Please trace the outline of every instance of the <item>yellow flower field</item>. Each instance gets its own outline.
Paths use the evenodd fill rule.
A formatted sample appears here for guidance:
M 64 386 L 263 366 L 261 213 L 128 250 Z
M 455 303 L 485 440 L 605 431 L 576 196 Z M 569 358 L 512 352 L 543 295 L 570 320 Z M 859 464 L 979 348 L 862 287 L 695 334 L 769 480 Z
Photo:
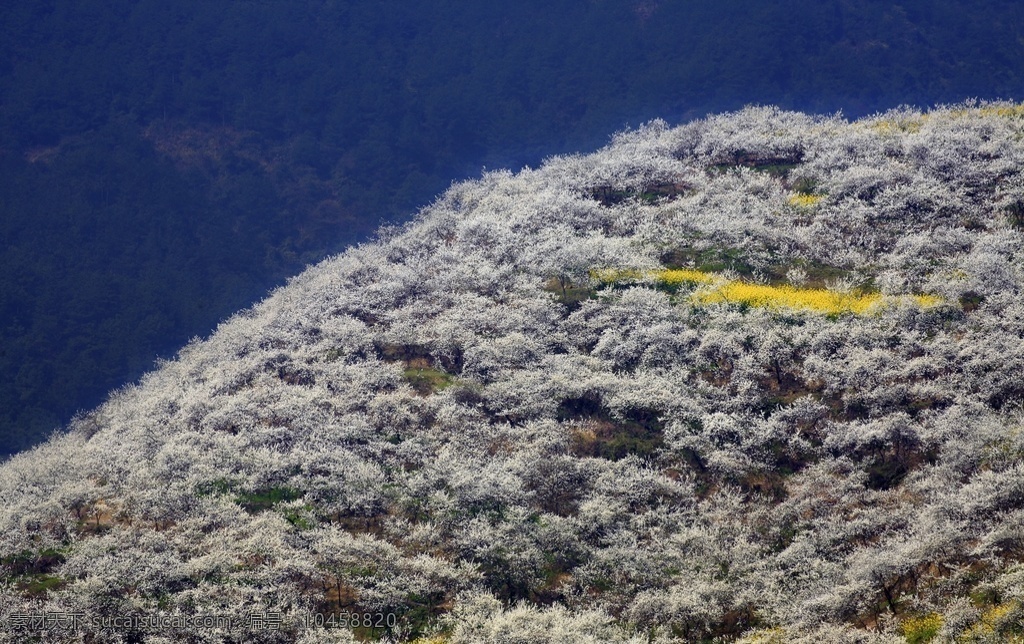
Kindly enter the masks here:
M 886 297 L 879 293 L 842 293 L 822 288 L 799 288 L 789 285 L 776 286 L 748 283 L 736 280 L 723 283 L 710 290 L 695 292 L 691 298 L 694 302 L 702 303 L 728 302 L 745 304 L 762 308 L 777 309 L 802 310 L 834 315 L 845 313 L 864 315 L 876 312 L 882 307 L 900 300 L 908 300 L 925 309 L 942 303 L 942 298 L 926 294 L 897 297 Z
M 876 312 L 885 305 L 908 299 L 924 309 L 943 303 L 942 297 L 926 294 L 897 297 L 888 297 L 878 293 L 842 292 L 821 288 L 802 288 L 787 284 L 773 285 L 752 283 L 739 280 L 729 280 L 719 275 L 692 269 L 662 269 L 641 271 L 636 269 L 600 269 L 591 272 L 591 276 L 606 285 L 629 281 L 649 281 L 675 287 L 686 285 L 701 287 L 690 295 L 690 301 L 696 304 L 733 303 L 777 310 L 807 311 L 832 315 L 847 313 L 866 315 Z
M 809 208 L 815 206 L 825 198 L 821 195 L 815 195 L 797 192 L 799 193 L 794 193 L 788 197 L 787 202 L 792 206 L 800 208 Z
M 715 281 L 715 275 L 694 269 L 664 269 L 651 272 L 651 276 L 657 281 L 672 286 L 676 286 L 684 284 L 696 284 L 711 283 Z
M 829 314 L 837 314 L 849 312 L 862 315 L 870 312 L 882 303 L 883 296 L 877 293 L 861 294 L 845 294 L 825 289 L 809 288 L 799 288 L 788 285 L 776 286 L 746 283 L 741 281 L 728 281 L 710 290 L 695 292 L 692 297 L 693 302 L 704 303 L 729 302 L 764 308 L 779 309 L 806 310 Z

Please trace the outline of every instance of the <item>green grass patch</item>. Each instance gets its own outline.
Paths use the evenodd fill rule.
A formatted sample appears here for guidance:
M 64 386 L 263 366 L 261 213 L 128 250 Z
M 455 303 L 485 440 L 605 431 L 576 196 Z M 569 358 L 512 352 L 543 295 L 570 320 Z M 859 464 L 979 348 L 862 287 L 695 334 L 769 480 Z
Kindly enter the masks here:
M 788 283 L 790 272 L 797 270 L 802 272 L 805 276 L 803 286 L 810 288 L 826 288 L 829 283 L 850 277 L 853 273 L 848 269 L 823 263 L 816 260 L 794 259 L 789 261 L 770 266 L 765 272 L 770 284 L 775 285 Z M 867 293 L 875 291 L 873 278 L 870 278 L 857 287 L 861 293 Z
M 418 394 L 425 396 L 441 391 L 452 385 L 455 379 L 449 374 L 429 366 L 409 366 L 403 370 L 403 376 L 406 380 Z
M 691 269 L 707 273 L 712 273 L 731 270 L 736 272 L 742 276 L 752 276 L 755 270 L 754 266 L 746 260 L 742 249 L 728 247 L 699 249 L 692 247 L 682 247 L 664 253 L 661 258 L 662 263 L 669 269 Z
M 4 568 L 4 573 L 0 578 L 0 583 L 10 583 L 24 595 L 32 597 L 44 597 L 49 591 L 58 589 L 66 585 L 68 580 L 50 573 L 66 560 L 66 556 L 70 551 L 70 547 L 56 549 L 46 549 L 36 552 L 27 550 L 0 558 L 0 567 Z
M 574 421 L 570 433 L 570 450 L 575 456 L 601 458 L 617 460 L 633 455 L 643 458 L 652 458 L 664 446 L 663 425 L 655 411 L 635 409 L 625 411 L 621 416 L 615 416 L 597 400 L 590 398 L 572 398 L 562 401 L 555 416 L 561 421 Z
M 797 269 L 805 275 L 803 286 L 814 288 L 822 288 L 833 281 L 850 277 L 854 273 L 846 268 L 832 265 L 811 259 L 796 258 L 757 267 L 745 257 L 746 253 L 743 249 L 731 247 L 698 248 L 685 246 L 662 253 L 660 259 L 667 269 L 687 269 L 710 273 L 717 273 L 727 270 L 736 271 L 741 277 L 750 278 L 759 273 L 765 277 L 770 285 L 777 285 L 789 283 L 791 271 Z M 874 291 L 872 278 L 858 286 L 862 292 Z
M 779 179 L 786 179 L 791 171 L 800 165 L 798 160 L 789 158 L 769 159 L 758 159 L 742 155 L 732 162 L 715 164 L 708 167 L 709 174 L 722 174 L 741 167 L 745 167 L 755 171 L 763 173 Z
M 286 486 L 280 486 L 261 489 L 251 492 L 238 493 L 235 497 L 235 501 L 249 513 L 253 514 L 273 508 L 277 504 L 293 501 L 302 497 L 302 491 Z
M 782 179 L 788 177 L 789 173 L 800 164 L 792 162 L 768 162 L 770 163 L 756 164 L 749 166 L 753 170 L 767 174 L 774 177 Z
M 63 587 L 67 584 L 67 580 L 61 577 L 48 575 L 33 575 L 24 577 L 16 581 L 15 585 L 23 594 L 35 597 L 45 596 L 49 591 L 59 589 Z
M 49 572 L 66 560 L 66 556 L 70 551 L 70 547 L 56 549 L 46 549 L 36 552 L 27 550 L 0 558 L 0 565 L 7 569 L 12 576 L 35 575 Z
M 200 484 L 197 489 L 197 495 L 201 497 L 219 496 L 223 495 L 232 496 L 234 501 L 249 513 L 254 514 L 274 507 L 279 504 L 293 501 L 301 498 L 303 494 L 300 490 L 286 486 L 278 486 L 260 489 L 250 492 L 238 491 L 239 483 L 226 478 L 223 478 Z M 291 510 L 285 513 L 285 518 L 301 529 L 302 512 L 298 510 Z M 306 506 L 305 509 L 312 510 L 312 506 Z
M 597 297 L 597 290 L 587 285 L 577 284 L 564 277 L 553 277 L 548 279 L 544 286 L 545 290 L 554 294 L 558 302 L 564 305 L 571 311 L 578 309 L 582 302 Z
M 692 191 L 691 187 L 685 184 L 665 183 L 659 183 L 646 186 L 642 190 L 632 189 L 615 189 L 610 186 L 599 186 L 591 190 L 591 196 L 605 206 L 613 206 L 631 200 L 635 200 L 647 203 L 654 203 L 660 200 L 671 200 Z
M 197 488 L 197 494 L 201 497 L 205 497 L 221 495 L 230 493 L 235 488 L 235 483 L 226 478 L 222 478 L 200 484 Z

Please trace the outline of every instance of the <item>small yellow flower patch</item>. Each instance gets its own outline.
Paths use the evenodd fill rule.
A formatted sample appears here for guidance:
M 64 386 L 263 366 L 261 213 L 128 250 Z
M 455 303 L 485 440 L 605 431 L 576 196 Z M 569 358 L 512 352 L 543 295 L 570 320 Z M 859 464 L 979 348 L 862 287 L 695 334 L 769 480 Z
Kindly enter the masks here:
M 883 302 L 883 296 L 877 293 L 859 294 L 847 294 L 818 288 L 799 288 L 789 285 L 774 286 L 731 281 L 720 284 L 711 290 L 695 292 L 692 298 L 694 302 L 701 303 L 732 302 L 761 308 L 803 310 L 831 314 L 852 313 L 860 315 L 868 313 L 877 308 Z
M 700 284 L 711 283 L 715 281 L 716 277 L 712 274 L 693 269 L 664 269 L 662 270 L 650 271 L 649 275 L 657 281 L 671 286 L 675 286 L 685 284 Z
M 935 295 L 927 294 L 919 294 L 911 296 L 914 302 L 921 308 L 929 308 L 940 305 L 944 302 L 943 298 Z
M 963 641 L 990 641 L 1021 642 L 1019 628 L 1024 616 L 1024 605 L 1016 599 L 998 604 L 983 613 L 979 622 L 975 623 L 964 635 Z
M 943 622 L 942 616 L 935 613 L 927 615 L 909 618 L 901 624 L 900 629 L 909 644 L 922 644 L 930 641 L 936 637 L 942 626 Z
M 820 195 L 815 195 L 803 193 L 793 193 L 788 197 L 787 202 L 792 206 L 799 208 L 810 208 L 816 205 L 824 199 L 824 196 Z

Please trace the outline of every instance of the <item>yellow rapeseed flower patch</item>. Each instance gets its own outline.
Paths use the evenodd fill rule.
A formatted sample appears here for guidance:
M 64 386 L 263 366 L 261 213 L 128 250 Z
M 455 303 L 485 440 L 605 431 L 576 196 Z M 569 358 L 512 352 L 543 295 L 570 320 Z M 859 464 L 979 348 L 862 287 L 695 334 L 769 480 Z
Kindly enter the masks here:
M 788 197 L 787 202 L 794 207 L 803 208 L 809 208 L 814 206 L 824 199 L 824 196 L 820 195 L 815 195 L 803 193 L 793 193 Z
M 978 623 L 974 624 L 968 631 L 961 636 L 961 641 L 971 642 L 978 641 L 996 641 L 1011 642 L 1022 642 L 1024 639 L 1017 630 L 1024 615 L 1024 607 L 1019 600 L 1011 600 L 995 606 L 985 612 Z
M 911 296 L 911 297 L 916 304 L 922 308 L 929 308 L 940 305 L 944 302 L 943 298 L 935 295 L 927 294 L 919 294 Z
M 933 613 L 927 615 L 912 617 L 904 621 L 901 625 L 900 629 L 909 644 L 922 644 L 930 641 L 936 637 L 942 627 L 943 619 L 940 614 Z
M 656 280 L 662 283 L 673 286 L 685 284 L 694 284 L 711 283 L 715 281 L 716 277 L 712 274 L 693 269 L 663 269 L 649 272 L 650 276 Z
M 821 288 L 801 288 L 787 284 L 773 285 L 751 283 L 740 280 L 730 280 L 720 275 L 694 269 L 663 269 L 649 270 L 627 269 L 597 269 L 590 272 L 591 277 L 605 284 L 638 281 L 651 281 L 673 287 L 685 285 L 702 287 L 690 295 L 690 301 L 696 304 L 733 303 L 762 308 L 816 312 L 831 315 L 850 313 L 857 315 L 871 314 L 884 306 L 901 300 L 908 300 L 923 308 L 935 307 L 945 301 L 940 297 L 928 294 L 905 296 L 901 298 L 887 297 L 877 293 L 842 292 Z
M 868 313 L 877 308 L 883 301 L 882 295 L 876 293 L 860 294 L 848 294 L 817 288 L 799 288 L 789 285 L 776 286 L 746 283 L 741 281 L 730 281 L 719 285 L 712 289 L 694 293 L 693 300 L 699 303 L 729 302 L 764 308 L 802 310 L 831 314 L 852 313 L 860 315 Z

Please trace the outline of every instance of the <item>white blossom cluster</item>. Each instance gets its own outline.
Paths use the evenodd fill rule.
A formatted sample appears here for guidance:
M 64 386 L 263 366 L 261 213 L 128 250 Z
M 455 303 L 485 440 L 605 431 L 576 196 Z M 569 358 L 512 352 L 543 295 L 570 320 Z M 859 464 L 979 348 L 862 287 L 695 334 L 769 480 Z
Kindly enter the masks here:
M 596 154 L 551 158 L 540 169 L 493 173 L 452 187 L 409 224 L 315 266 L 220 327 L 41 446 L 0 466 L 0 637 L 12 642 L 346 642 L 362 640 L 441 642 L 902 642 L 931 628 L 936 641 L 1007 641 L 1024 635 L 1024 112 L 1009 104 L 967 104 L 923 113 L 902 109 L 855 122 L 754 107 L 672 128 L 659 121 L 618 135 Z M 926 308 L 901 300 L 871 315 L 833 315 L 723 303 L 702 305 L 649 281 L 601 284 L 592 271 L 691 265 L 749 281 L 823 282 L 833 289 L 870 288 L 887 295 L 933 293 L 943 303 Z M 98 628 L 32 633 L 14 627 L 27 615 L 229 615 L 232 626 L 161 630 Z M 296 626 L 303 615 L 395 614 L 393 628 L 313 629 Z M 254 613 L 280 616 L 277 628 L 245 628 Z

